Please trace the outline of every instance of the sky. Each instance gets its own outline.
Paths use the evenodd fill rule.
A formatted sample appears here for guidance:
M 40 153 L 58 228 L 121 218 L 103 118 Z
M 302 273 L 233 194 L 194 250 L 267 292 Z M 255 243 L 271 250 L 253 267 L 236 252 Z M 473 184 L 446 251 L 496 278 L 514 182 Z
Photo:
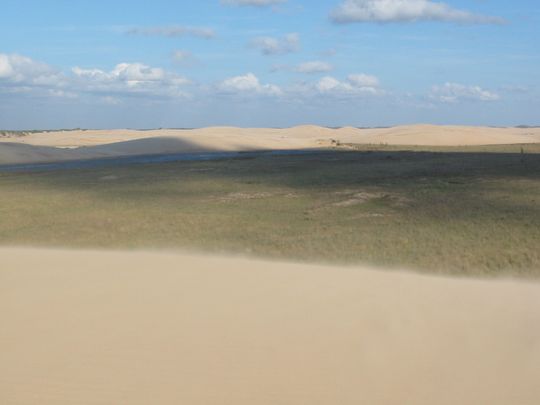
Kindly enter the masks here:
M 507 126 L 540 124 L 540 2 L 536 0 L 324 0 L 114 0 L 1 0 L 0 13 L 0 129 L 109 128 L 184 128 L 224 125 L 251 127 L 284 127 L 305 124 L 332 126 L 385 126 L 418 123 Z

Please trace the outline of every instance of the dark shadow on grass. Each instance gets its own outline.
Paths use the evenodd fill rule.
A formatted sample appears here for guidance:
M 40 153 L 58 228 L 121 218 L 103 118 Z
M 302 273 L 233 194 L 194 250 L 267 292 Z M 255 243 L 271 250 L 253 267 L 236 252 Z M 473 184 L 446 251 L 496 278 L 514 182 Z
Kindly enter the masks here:
M 502 182 L 506 192 L 512 192 L 513 184 L 520 180 L 540 180 L 540 154 L 502 153 L 389 151 L 385 150 L 353 151 L 321 151 L 314 153 L 286 155 L 271 155 L 263 153 L 241 153 L 237 155 L 203 154 L 203 159 L 197 159 L 198 154 L 193 154 L 193 159 L 169 162 L 165 158 L 164 162 L 147 164 L 142 161 L 129 165 L 129 158 L 117 166 L 80 168 L 65 170 L 24 173 L 0 173 L 0 181 L 19 181 L 29 186 L 46 187 L 50 189 L 85 192 L 102 199 L 123 197 L 158 199 L 162 197 L 180 197 L 198 193 L 196 189 L 185 190 L 181 187 L 182 181 L 218 183 L 222 181 L 233 182 L 241 186 L 278 187 L 307 192 L 338 191 L 342 189 L 387 188 L 406 193 L 417 191 L 438 191 L 442 193 L 462 193 L 481 198 L 481 191 L 495 181 Z M 540 209 L 540 204 L 536 204 L 533 208 L 535 215 Z M 166 188 L 170 183 L 177 183 L 178 187 Z M 105 181 L 112 175 L 115 181 Z M 504 206 L 504 211 L 512 207 Z

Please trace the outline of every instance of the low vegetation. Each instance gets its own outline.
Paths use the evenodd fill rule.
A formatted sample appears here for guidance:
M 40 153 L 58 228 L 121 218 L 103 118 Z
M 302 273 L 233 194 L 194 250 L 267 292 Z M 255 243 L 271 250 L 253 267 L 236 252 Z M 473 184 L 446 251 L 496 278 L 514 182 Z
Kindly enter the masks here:
M 66 129 L 44 130 L 0 130 L 0 138 L 4 137 L 21 137 L 35 133 L 39 133 L 52 132 L 61 131 L 80 130 L 85 131 L 85 129 L 76 128 L 74 129 Z
M 274 258 L 341 263 L 367 263 L 410 268 L 439 273 L 499 276 L 516 275 L 527 277 L 540 277 L 540 145 L 448 148 L 369 146 L 348 145 L 348 149 L 301 156 L 272 156 L 214 161 L 187 162 L 121 167 L 33 173 L 0 173 L 0 244 L 114 248 L 138 248 L 191 249 L 223 253 L 236 253 Z

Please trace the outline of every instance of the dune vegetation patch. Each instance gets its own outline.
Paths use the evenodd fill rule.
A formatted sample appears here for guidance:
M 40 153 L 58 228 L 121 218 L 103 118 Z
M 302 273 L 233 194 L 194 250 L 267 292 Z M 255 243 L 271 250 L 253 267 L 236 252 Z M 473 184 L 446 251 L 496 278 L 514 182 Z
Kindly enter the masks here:
M 371 202 L 384 204 L 394 206 L 400 206 L 405 204 L 411 200 L 399 194 L 382 191 L 372 191 L 352 190 L 338 191 L 335 194 L 340 197 L 340 200 L 332 204 L 332 206 L 339 207 L 348 207 Z
M 293 192 L 286 193 L 261 191 L 259 192 L 234 192 L 223 195 L 215 198 L 220 202 L 225 203 L 229 203 L 239 201 L 253 200 L 257 200 L 266 199 L 274 197 L 294 198 L 298 196 Z
M 247 200 L 262 199 L 272 197 L 273 194 L 269 192 L 257 192 L 253 193 L 239 192 L 232 192 L 218 198 L 219 202 L 230 202 L 242 200 Z

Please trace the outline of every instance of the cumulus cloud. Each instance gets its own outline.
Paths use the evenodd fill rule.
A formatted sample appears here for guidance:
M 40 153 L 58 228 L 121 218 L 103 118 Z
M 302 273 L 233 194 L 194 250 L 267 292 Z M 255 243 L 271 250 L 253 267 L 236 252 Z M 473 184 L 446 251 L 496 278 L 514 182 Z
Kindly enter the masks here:
M 3 78 L 8 78 L 12 76 L 13 74 L 13 68 L 10 59 L 10 55 L 0 54 L 0 79 Z
M 266 7 L 267 6 L 276 5 L 282 3 L 284 3 L 288 0 L 221 0 L 221 4 L 227 5 L 244 6 Z
M 72 70 L 76 76 L 98 82 L 123 82 L 130 86 L 135 86 L 147 82 L 155 82 L 163 80 L 165 76 L 164 70 L 160 68 L 154 68 L 138 63 L 128 64 L 130 63 L 122 63 L 117 65 L 114 69 L 108 72 L 98 69 L 83 69 L 79 67 L 74 67 Z
M 62 73 L 56 69 L 44 63 L 36 61 L 27 57 L 15 54 L 0 54 L 0 81 L 5 85 L 14 88 L 26 86 L 41 87 L 63 87 L 66 83 L 66 79 Z
M 281 38 L 269 37 L 257 37 L 251 41 L 251 47 L 258 49 L 265 55 L 273 55 L 284 54 L 293 52 L 297 52 L 300 48 L 300 39 L 299 34 L 295 33 L 291 33 Z
M 191 36 L 207 39 L 213 39 L 216 35 L 213 29 L 205 27 L 197 27 L 176 25 L 174 26 L 143 27 L 137 27 L 127 30 L 126 33 L 132 35 L 155 36 L 159 36 L 172 38 L 176 37 Z
M 500 24 L 504 23 L 503 18 L 475 14 L 467 11 L 454 8 L 445 3 L 428 0 L 344 0 L 330 15 L 331 19 L 337 23 L 372 22 L 378 22 L 382 23 L 397 22 L 436 21 L 440 21 L 473 24 Z
M 258 78 L 252 73 L 248 73 L 245 75 L 237 76 L 226 79 L 218 86 L 221 91 L 232 94 L 249 94 L 270 95 L 274 96 L 283 94 L 283 92 L 278 86 L 270 84 L 261 84 Z
M 184 88 L 190 84 L 189 80 L 176 74 L 168 72 L 160 68 L 151 67 L 140 63 L 122 63 L 117 65 L 109 71 L 76 67 L 65 73 L 46 64 L 21 55 L 12 55 L 0 54 L 0 92 L 12 94 L 26 94 L 34 96 L 74 98 L 84 94 L 88 95 L 123 97 L 140 95 L 147 97 L 178 97 L 188 95 Z
M 153 96 L 167 96 L 171 97 L 180 96 L 186 96 L 184 86 L 190 84 L 189 80 L 181 76 L 167 72 L 160 68 L 155 68 L 139 63 L 122 63 L 117 65 L 109 72 L 98 69 L 84 69 L 79 67 L 75 67 L 71 70 L 76 79 L 75 84 L 82 90 L 90 92 L 99 93 L 130 94 L 134 95 L 139 94 Z
M 470 86 L 454 83 L 446 83 L 441 86 L 433 86 L 429 95 L 430 98 L 444 103 L 456 103 L 462 101 L 496 101 L 500 99 L 500 97 L 497 93 L 483 89 L 478 86 Z
M 342 81 L 330 76 L 326 76 L 320 79 L 315 85 L 316 90 L 322 94 L 335 95 L 379 95 L 384 94 L 384 91 L 379 87 L 380 85 L 378 78 L 374 76 L 363 74 L 352 74 Z
M 12 95 L 16 94 L 55 98 L 64 98 L 87 97 L 98 102 L 115 105 L 136 97 L 149 100 L 178 99 L 189 97 L 211 98 L 216 95 L 251 97 L 279 97 L 283 100 L 308 100 L 317 95 L 332 97 L 361 97 L 367 95 L 382 95 L 386 93 L 381 89 L 377 77 L 365 74 L 352 74 L 341 81 L 328 75 L 318 80 L 297 83 L 283 87 L 269 83 L 264 83 L 253 73 L 230 77 L 214 85 L 206 86 L 202 84 L 193 83 L 185 77 L 158 67 L 154 67 L 141 63 L 120 63 L 109 70 L 76 66 L 68 71 L 62 72 L 48 65 L 23 56 L 0 54 L 0 93 Z M 331 68 L 322 62 L 316 61 L 285 67 L 290 71 L 299 71 L 307 73 L 325 71 Z M 187 51 L 177 51 L 176 55 L 180 60 L 191 57 Z M 446 93 L 433 91 L 439 95 L 449 97 Z
M 313 74 L 314 73 L 322 73 L 329 72 L 333 70 L 333 66 L 327 62 L 319 61 L 311 61 L 302 63 L 295 67 L 294 71 L 301 73 Z

